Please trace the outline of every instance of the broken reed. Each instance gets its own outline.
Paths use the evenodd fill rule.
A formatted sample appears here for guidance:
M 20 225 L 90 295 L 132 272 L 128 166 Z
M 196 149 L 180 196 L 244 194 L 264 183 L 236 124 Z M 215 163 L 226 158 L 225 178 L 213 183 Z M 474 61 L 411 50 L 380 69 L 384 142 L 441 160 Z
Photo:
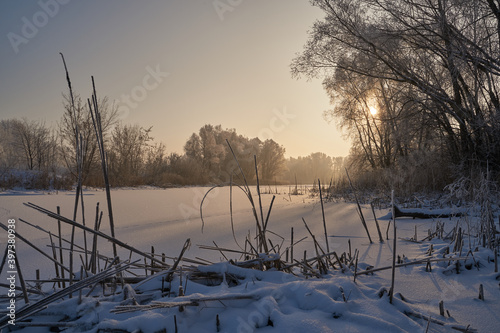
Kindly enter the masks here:
M 318 177 L 319 196 L 321 207 L 323 222 L 324 231 L 325 239 L 326 244 L 327 252 L 330 252 L 329 245 L 327 230 L 326 223 L 324 208 L 323 201 L 321 185 L 320 179 Z
M 396 234 L 396 222 L 395 211 L 394 206 L 395 208 L 394 195 L 394 191 L 393 189 L 391 193 L 392 209 L 392 218 L 394 235 L 393 236 L 393 250 L 392 267 L 391 280 L 390 297 L 390 301 L 391 305 L 393 301 L 394 290 L 395 278 L 396 256 L 397 235 Z
M 361 220 L 363 226 L 366 232 L 369 239 L 370 243 L 373 243 L 367 226 L 366 221 L 363 214 L 360 203 L 359 201 L 355 190 L 349 175 L 347 168 L 345 168 L 346 174 L 352 191 L 356 202 L 359 216 Z

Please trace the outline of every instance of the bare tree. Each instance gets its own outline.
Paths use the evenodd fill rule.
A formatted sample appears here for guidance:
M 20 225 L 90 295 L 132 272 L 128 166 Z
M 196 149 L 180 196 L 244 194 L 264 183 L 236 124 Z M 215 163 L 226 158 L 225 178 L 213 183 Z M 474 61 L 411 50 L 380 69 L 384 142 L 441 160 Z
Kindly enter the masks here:
M 94 185 L 101 183 L 100 170 L 100 164 L 98 146 L 91 116 L 87 104 L 83 102 L 79 96 L 75 96 L 75 104 L 73 109 L 70 96 L 64 96 L 64 113 L 59 123 L 59 134 L 61 150 L 61 154 L 66 165 L 75 178 L 78 178 L 77 163 L 77 143 L 81 141 L 83 143 L 82 170 L 82 178 L 84 183 L 91 181 Z M 99 109 L 101 112 L 101 119 L 104 139 L 108 140 L 109 130 L 116 124 L 118 116 L 118 111 L 116 105 L 110 105 L 106 97 L 99 101 Z M 95 176 L 92 180 L 90 176 Z
M 28 170 L 36 170 L 47 171 L 54 168 L 57 164 L 56 139 L 50 128 L 47 127 L 43 121 L 30 121 L 25 118 L 21 120 L 14 119 L 6 121 L 2 121 L 5 140 L 2 145 L 4 150 L 8 152 L 11 156 L 11 161 L 18 161 L 12 166 L 22 168 Z M 21 166 L 19 162 L 24 161 Z
M 500 97 L 498 93 L 500 69 L 500 19 L 497 2 L 489 0 L 467 1 L 421 0 L 312 0 L 312 4 L 322 9 L 326 15 L 324 20 L 316 22 L 303 52 L 292 62 L 292 74 L 313 76 L 326 75 L 325 86 L 338 95 L 341 91 L 336 84 L 342 76 L 355 76 L 390 84 L 394 89 L 384 91 L 387 103 L 386 109 L 399 110 L 404 105 L 410 106 L 411 112 L 396 112 L 388 119 L 400 118 L 400 125 L 405 115 L 410 115 L 417 125 L 420 120 L 420 127 L 431 125 L 436 134 L 434 146 L 439 147 L 456 163 L 469 167 L 475 164 L 489 165 L 500 171 L 499 123 Z M 389 146 L 382 146 L 385 135 L 380 136 L 376 127 L 383 124 L 372 124 L 362 129 L 373 133 L 363 133 L 364 141 L 358 143 L 368 156 L 396 156 L 382 152 Z M 401 154 L 407 146 L 399 136 L 390 136 L 390 150 Z M 421 130 L 407 132 L 413 144 L 429 133 Z M 395 127 L 389 124 L 389 135 Z M 407 92 L 405 96 L 395 92 Z
M 153 139 L 150 135 L 151 128 L 145 129 L 137 125 L 124 125 L 120 124 L 115 126 L 111 134 L 111 145 L 113 148 L 109 154 L 109 164 L 110 174 L 113 184 L 118 185 L 136 185 L 144 183 L 143 176 L 145 172 L 147 156 L 150 148 L 150 144 Z

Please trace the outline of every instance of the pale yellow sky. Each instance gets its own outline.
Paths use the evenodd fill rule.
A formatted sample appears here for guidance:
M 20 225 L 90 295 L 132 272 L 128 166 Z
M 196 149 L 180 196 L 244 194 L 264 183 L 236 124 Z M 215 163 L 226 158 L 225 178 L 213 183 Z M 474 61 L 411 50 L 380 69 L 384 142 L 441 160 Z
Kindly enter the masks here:
M 321 114 L 331 106 L 319 80 L 291 79 L 289 66 L 296 53 L 300 53 L 307 38 L 307 33 L 316 19 L 323 17 L 321 11 L 311 6 L 307 0 L 199 0 L 95 1 L 42 0 L 38 1 L 5 1 L 0 4 L 0 66 L 0 119 L 25 117 L 44 120 L 49 124 L 55 124 L 62 114 L 61 93 L 67 91 L 64 71 L 58 52 L 64 52 L 75 90 L 86 98 L 91 94 L 90 76 L 95 75 L 98 94 L 107 96 L 121 107 L 124 123 L 137 123 L 145 127 L 153 126 L 153 136 L 166 144 L 167 151 L 180 153 L 187 138 L 205 124 L 221 124 L 223 128 L 235 128 L 238 133 L 249 137 L 272 138 L 286 148 L 288 156 L 303 156 L 320 151 L 332 156 L 348 155 L 349 143 L 343 140 L 335 125 L 326 123 Z

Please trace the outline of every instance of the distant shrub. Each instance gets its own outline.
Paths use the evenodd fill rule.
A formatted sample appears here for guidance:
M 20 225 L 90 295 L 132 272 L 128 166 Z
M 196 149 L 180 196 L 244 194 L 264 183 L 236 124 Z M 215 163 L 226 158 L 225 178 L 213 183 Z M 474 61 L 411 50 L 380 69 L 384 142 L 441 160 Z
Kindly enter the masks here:
M 0 188 L 5 189 L 9 189 L 20 188 L 32 190 L 68 190 L 72 188 L 73 182 L 70 175 L 65 173 L 63 174 L 59 174 L 55 172 L 29 170 L 7 169 L 0 172 Z

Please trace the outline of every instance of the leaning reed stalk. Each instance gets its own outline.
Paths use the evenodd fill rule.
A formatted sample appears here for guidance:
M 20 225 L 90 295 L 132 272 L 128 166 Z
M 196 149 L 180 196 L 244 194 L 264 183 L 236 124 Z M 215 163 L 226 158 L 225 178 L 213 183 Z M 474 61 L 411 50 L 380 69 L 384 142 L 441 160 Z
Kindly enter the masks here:
M 346 174 L 348 178 L 350 186 L 353 192 L 357 206 L 359 215 L 363 226 L 364 227 L 370 242 L 371 243 L 373 243 L 369 231 L 367 227 L 366 221 L 363 214 L 359 201 L 353 186 L 352 182 L 348 173 L 347 168 L 345 168 Z
M 23 277 L 22 271 L 19 262 L 17 254 L 15 257 L 14 255 L 15 264 L 17 268 L 17 271 L 21 286 L 23 293 L 23 297 L 26 305 L 30 304 L 29 303 L 29 299 L 28 296 L 27 289 L 25 281 Z
M 94 234 L 93 237 L 92 247 L 92 251 L 90 263 L 91 267 L 90 268 L 91 271 L 94 275 L 96 273 L 97 265 L 97 234 Z M 97 203 L 96 208 L 96 212 L 94 228 L 95 231 L 99 231 L 100 225 L 102 220 L 103 212 L 101 211 L 99 215 L 99 203 Z
M 52 252 L 53 257 L 56 262 L 57 260 L 57 256 L 56 252 L 55 245 L 52 238 L 52 235 L 49 231 L 49 239 L 51 244 Z M 55 266 L 55 270 L 56 278 L 60 278 L 58 265 L 54 264 Z M 59 289 L 61 287 L 61 283 L 59 282 L 58 281 L 58 285 Z
M 241 249 L 243 249 L 242 248 L 238 242 L 235 235 L 234 225 L 233 212 L 233 173 L 231 173 L 230 176 L 230 218 L 232 234 L 234 240 L 237 246 Z
M 102 125 L 100 112 L 98 106 L 95 84 L 93 76 L 92 77 L 93 94 L 92 97 L 92 105 L 89 98 L 88 103 L 92 119 L 97 140 L 101 158 L 101 164 L 105 185 L 109 219 L 111 236 L 115 239 L 114 222 L 109 179 L 108 174 L 107 155 L 105 151 L 104 144 Z M 112 244 L 113 250 L 113 255 L 117 258 L 117 251 L 116 244 L 114 243 Z
M 322 214 L 324 231 L 325 239 L 326 244 L 327 252 L 330 252 L 327 231 L 325 215 L 323 202 L 322 195 L 321 183 L 319 178 L 318 177 L 319 195 L 321 206 Z
M 83 191 L 82 189 L 80 190 L 81 200 L 80 198 L 81 207 L 82 223 L 84 226 L 86 225 L 85 220 L 85 211 L 84 200 Z M 88 261 L 87 242 L 87 236 L 86 231 L 83 231 L 83 237 L 85 253 L 85 267 L 88 267 Z M 83 156 L 84 147 L 82 138 L 80 138 L 80 142 L 82 142 L 82 146 L 81 150 Z M 83 168 L 83 164 L 82 166 L 82 170 Z
M 257 186 L 257 190 L 259 201 L 259 206 L 261 218 L 261 222 L 262 226 L 259 225 L 259 222 L 257 218 L 257 221 L 258 229 L 260 240 L 260 251 L 264 250 L 265 254 L 266 253 L 270 252 L 267 246 L 267 241 L 265 235 L 265 223 L 263 215 L 263 210 L 261 197 L 260 188 L 260 184 L 258 172 L 257 162 L 256 155 L 254 155 L 254 161 L 256 177 Z
M 6 262 L 8 254 L 8 244 L 6 244 L 6 245 L 2 261 L 0 265 L 0 274 L 3 270 L 3 268 Z
M 394 194 L 394 190 L 393 189 L 391 193 L 392 203 L 392 212 L 393 232 L 394 230 L 393 239 L 394 237 L 393 244 L 393 248 L 392 269 L 391 280 L 390 299 L 390 303 L 392 304 L 394 292 L 395 275 L 396 259 L 396 246 L 397 242 L 395 216 Z
M 60 220 L 57 220 L 58 227 L 59 245 L 59 257 L 61 265 L 65 266 L 64 265 L 64 260 L 62 248 L 62 239 L 61 224 Z M 64 280 L 65 278 L 65 274 L 64 270 L 61 270 L 61 278 Z M 60 215 L 60 205 L 59 207 L 58 205 L 56 210 L 58 215 Z M 62 287 L 65 288 L 66 286 L 64 281 L 62 283 Z
M 77 184 L 73 216 L 73 220 L 76 221 L 78 206 L 79 195 L 81 190 L 82 184 L 82 166 L 83 154 L 78 124 L 77 120 L 76 111 L 73 92 L 68 70 L 66 64 L 65 59 L 62 53 L 60 53 L 63 63 L 65 69 L 66 77 L 67 82 L 69 90 L 71 102 L 70 108 L 71 110 L 70 115 L 74 124 L 75 145 L 77 176 Z M 73 248 L 75 232 L 75 227 L 73 227 L 71 234 L 71 251 Z M 72 272 L 73 266 L 73 257 L 70 251 L 70 272 Z M 70 284 L 72 284 L 72 274 L 70 274 Z
M 371 205 L 371 209 L 373 214 L 377 229 L 379 237 L 379 240 L 382 244 L 384 241 L 381 232 L 380 228 L 375 212 L 373 202 L 371 202 L 370 205 Z

